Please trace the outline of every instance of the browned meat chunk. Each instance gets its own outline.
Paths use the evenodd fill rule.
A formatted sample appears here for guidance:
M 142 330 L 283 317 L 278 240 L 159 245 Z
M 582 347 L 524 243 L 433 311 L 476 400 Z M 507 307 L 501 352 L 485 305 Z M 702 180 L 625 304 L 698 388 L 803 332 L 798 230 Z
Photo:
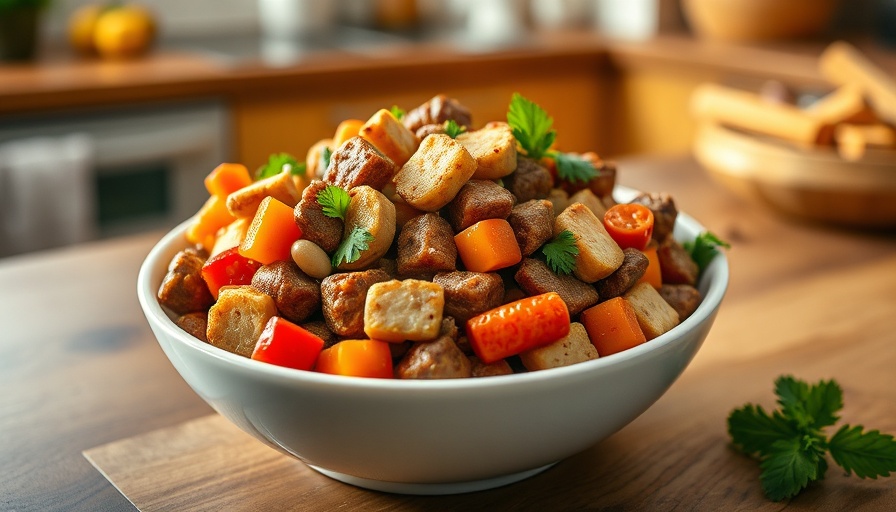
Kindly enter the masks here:
M 542 199 L 547 198 L 553 186 L 553 179 L 549 171 L 535 161 L 531 159 L 523 157 L 518 157 L 516 170 L 511 174 L 503 178 L 504 186 L 516 197 L 517 203 L 521 203 L 534 199 Z
M 467 108 L 454 99 L 440 94 L 414 109 L 409 111 L 402 119 L 403 124 L 411 131 L 415 132 L 425 125 L 434 124 L 441 125 L 446 121 L 453 119 L 458 125 L 469 129 L 472 125 L 471 113 Z
M 352 137 L 335 150 L 331 156 L 330 163 L 325 173 L 324 181 L 348 190 L 356 186 L 365 185 L 380 191 L 392 178 L 397 170 L 396 164 L 371 143 L 360 137 Z
M 616 167 L 615 163 L 602 160 L 595 152 L 586 152 L 577 156 L 589 162 L 597 170 L 597 175 L 589 181 L 585 182 L 578 181 L 572 182 L 564 180 L 561 183 L 562 188 L 571 195 L 583 189 L 588 189 L 597 196 L 602 198 L 611 196 L 616 182 Z
M 553 291 L 557 292 L 566 304 L 571 316 L 576 315 L 585 309 L 597 303 L 600 297 L 594 287 L 577 279 L 573 276 L 556 274 L 542 261 L 525 257 L 514 277 L 520 287 L 530 295 L 537 295 Z
M 470 180 L 463 186 L 455 197 L 446 207 L 448 220 L 456 233 L 482 220 L 496 218 L 506 219 L 511 212 L 514 202 L 514 197 L 510 192 L 494 182 L 489 180 Z
M 344 226 L 343 219 L 329 217 L 324 214 L 322 207 L 317 200 L 318 194 L 328 186 L 326 182 L 319 180 L 313 180 L 304 190 L 301 199 L 294 209 L 294 218 L 296 223 L 302 231 L 302 237 L 320 246 L 325 252 L 330 253 L 334 252 L 341 242 Z
M 472 376 L 472 366 L 470 360 L 458 347 L 455 341 L 449 335 L 441 335 L 435 341 L 414 343 L 395 368 L 395 377 L 405 379 L 435 379 L 466 378 Z
M 445 134 L 446 132 L 445 126 L 442 124 L 428 124 L 424 125 L 417 129 L 415 135 L 420 140 L 424 139 L 426 136 L 434 134 Z
M 595 283 L 595 287 L 602 300 L 605 300 L 623 295 L 629 289 L 641 278 L 646 271 L 649 261 L 645 255 L 640 251 L 632 248 L 628 248 L 623 250 L 624 258 L 620 267 L 609 276 Z
M 543 199 L 534 199 L 514 206 L 507 220 L 512 227 L 523 256 L 529 256 L 545 243 L 549 241 L 553 235 L 554 210 L 551 202 Z
M 215 301 L 201 275 L 202 268 L 206 259 L 197 251 L 193 249 L 187 249 L 177 253 L 169 264 L 168 271 L 161 284 L 158 294 L 158 299 L 161 305 L 180 315 L 200 311 L 207 311 Z
M 374 284 L 390 280 L 389 274 L 376 268 L 364 271 L 332 274 L 321 281 L 322 309 L 327 326 L 336 335 L 347 338 L 366 338 L 364 331 L 364 311 L 368 288 Z
M 324 348 L 328 348 L 338 342 L 339 340 L 338 336 L 329 329 L 324 321 L 317 320 L 307 322 L 299 325 L 304 329 L 318 337 L 324 341 Z
M 646 206 L 654 213 L 654 226 L 652 238 L 662 244 L 668 237 L 672 235 L 678 212 L 672 197 L 668 193 L 663 192 L 659 193 L 643 193 L 637 196 L 632 202 Z
M 207 330 L 208 317 L 206 312 L 202 311 L 203 312 L 197 312 L 189 313 L 179 317 L 176 321 L 176 325 L 189 334 L 205 342 L 208 341 L 206 332 Z
M 397 268 L 399 275 L 406 277 L 430 278 L 438 272 L 456 269 L 457 248 L 453 238 L 454 234 L 448 222 L 435 213 L 426 213 L 410 220 L 404 225 L 398 238 L 397 251 Z
M 469 356 L 472 364 L 472 377 L 486 377 L 504 375 L 510 375 L 514 373 L 513 370 L 506 360 L 501 360 L 488 364 L 482 363 L 479 359 L 474 356 Z
M 687 250 L 673 238 L 669 237 L 659 246 L 657 251 L 663 282 L 670 284 L 684 284 L 695 285 L 699 273 L 699 269 L 697 265 L 693 260 Z
M 320 288 L 317 281 L 303 273 L 293 261 L 276 261 L 258 269 L 251 281 L 253 287 L 274 299 L 275 304 L 281 316 L 295 323 L 299 323 L 305 320 L 320 309 L 321 303 L 321 297 Z
M 502 278 L 497 273 L 484 273 L 464 271 L 454 271 L 435 275 L 433 281 L 443 287 L 445 299 L 445 307 L 444 314 L 453 317 L 459 324 L 463 325 L 472 317 L 501 305 L 504 294 L 504 287 Z
M 701 294 L 694 286 L 683 284 L 675 285 L 663 284 L 659 291 L 661 297 L 675 309 L 679 316 L 679 320 L 683 321 L 695 311 L 701 302 Z

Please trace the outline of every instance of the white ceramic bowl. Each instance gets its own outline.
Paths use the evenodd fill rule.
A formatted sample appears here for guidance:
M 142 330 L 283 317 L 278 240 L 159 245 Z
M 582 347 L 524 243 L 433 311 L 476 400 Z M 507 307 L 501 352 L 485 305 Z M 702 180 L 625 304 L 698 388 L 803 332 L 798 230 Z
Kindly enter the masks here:
M 194 391 L 238 427 L 276 449 L 296 457 L 322 473 L 339 480 L 370 489 L 409 494 L 445 494 L 473 491 L 504 485 L 538 473 L 561 460 L 586 449 L 627 425 L 660 398 L 690 362 L 708 333 L 728 285 L 728 263 L 723 254 L 713 260 L 698 284 L 704 298 L 696 312 L 673 330 L 642 345 L 614 355 L 566 367 L 507 376 L 450 380 L 387 380 L 337 376 L 283 368 L 237 356 L 197 340 L 177 327 L 157 302 L 156 294 L 171 257 L 186 245 L 183 223 L 164 237 L 151 251 L 139 271 L 138 296 L 146 317 L 165 354 Z M 680 213 L 674 235 L 681 240 L 694 238 L 704 228 L 693 219 Z M 630 198 L 634 191 L 619 188 L 616 196 Z

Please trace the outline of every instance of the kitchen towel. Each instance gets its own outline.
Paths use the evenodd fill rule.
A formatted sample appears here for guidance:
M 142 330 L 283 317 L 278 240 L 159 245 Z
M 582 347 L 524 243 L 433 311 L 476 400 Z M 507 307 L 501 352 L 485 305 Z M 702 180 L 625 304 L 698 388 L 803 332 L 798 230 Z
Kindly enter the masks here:
M 94 142 L 90 136 L 79 132 L 59 137 L 40 137 L 11 141 L 0 144 L 0 256 L 6 256 L 88 241 L 96 236 L 95 227 Z

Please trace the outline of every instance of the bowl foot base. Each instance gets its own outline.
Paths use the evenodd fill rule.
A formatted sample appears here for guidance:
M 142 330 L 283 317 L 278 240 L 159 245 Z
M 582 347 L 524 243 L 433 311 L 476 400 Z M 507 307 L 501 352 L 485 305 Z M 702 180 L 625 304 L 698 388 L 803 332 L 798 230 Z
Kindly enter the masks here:
M 309 464 L 311 468 L 326 476 L 351 485 L 368 489 L 390 493 L 416 495 L 442 495 L 466 493 L 490 489 L 507 485 L 526 479 L 544 471 L 556 464 L 555 462 L 537 468 L 507 475 L 479 480 L 449 483 L 409 483 L 382 481 L 363 478 L 333 471 Z

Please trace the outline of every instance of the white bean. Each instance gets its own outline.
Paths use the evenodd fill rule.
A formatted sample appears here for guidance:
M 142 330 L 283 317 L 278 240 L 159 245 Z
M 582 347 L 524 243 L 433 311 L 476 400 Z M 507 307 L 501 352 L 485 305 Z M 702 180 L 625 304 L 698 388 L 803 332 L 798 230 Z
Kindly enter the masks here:
M 303 239 L 299 239 L 292 244 L 291 249 L 291 255 L 294 261 L 303 272 L 309 276 L 318 279 L 322 279 L 332 273 L 332 268 L 330 259 L 326 252 L 313 242 Z

